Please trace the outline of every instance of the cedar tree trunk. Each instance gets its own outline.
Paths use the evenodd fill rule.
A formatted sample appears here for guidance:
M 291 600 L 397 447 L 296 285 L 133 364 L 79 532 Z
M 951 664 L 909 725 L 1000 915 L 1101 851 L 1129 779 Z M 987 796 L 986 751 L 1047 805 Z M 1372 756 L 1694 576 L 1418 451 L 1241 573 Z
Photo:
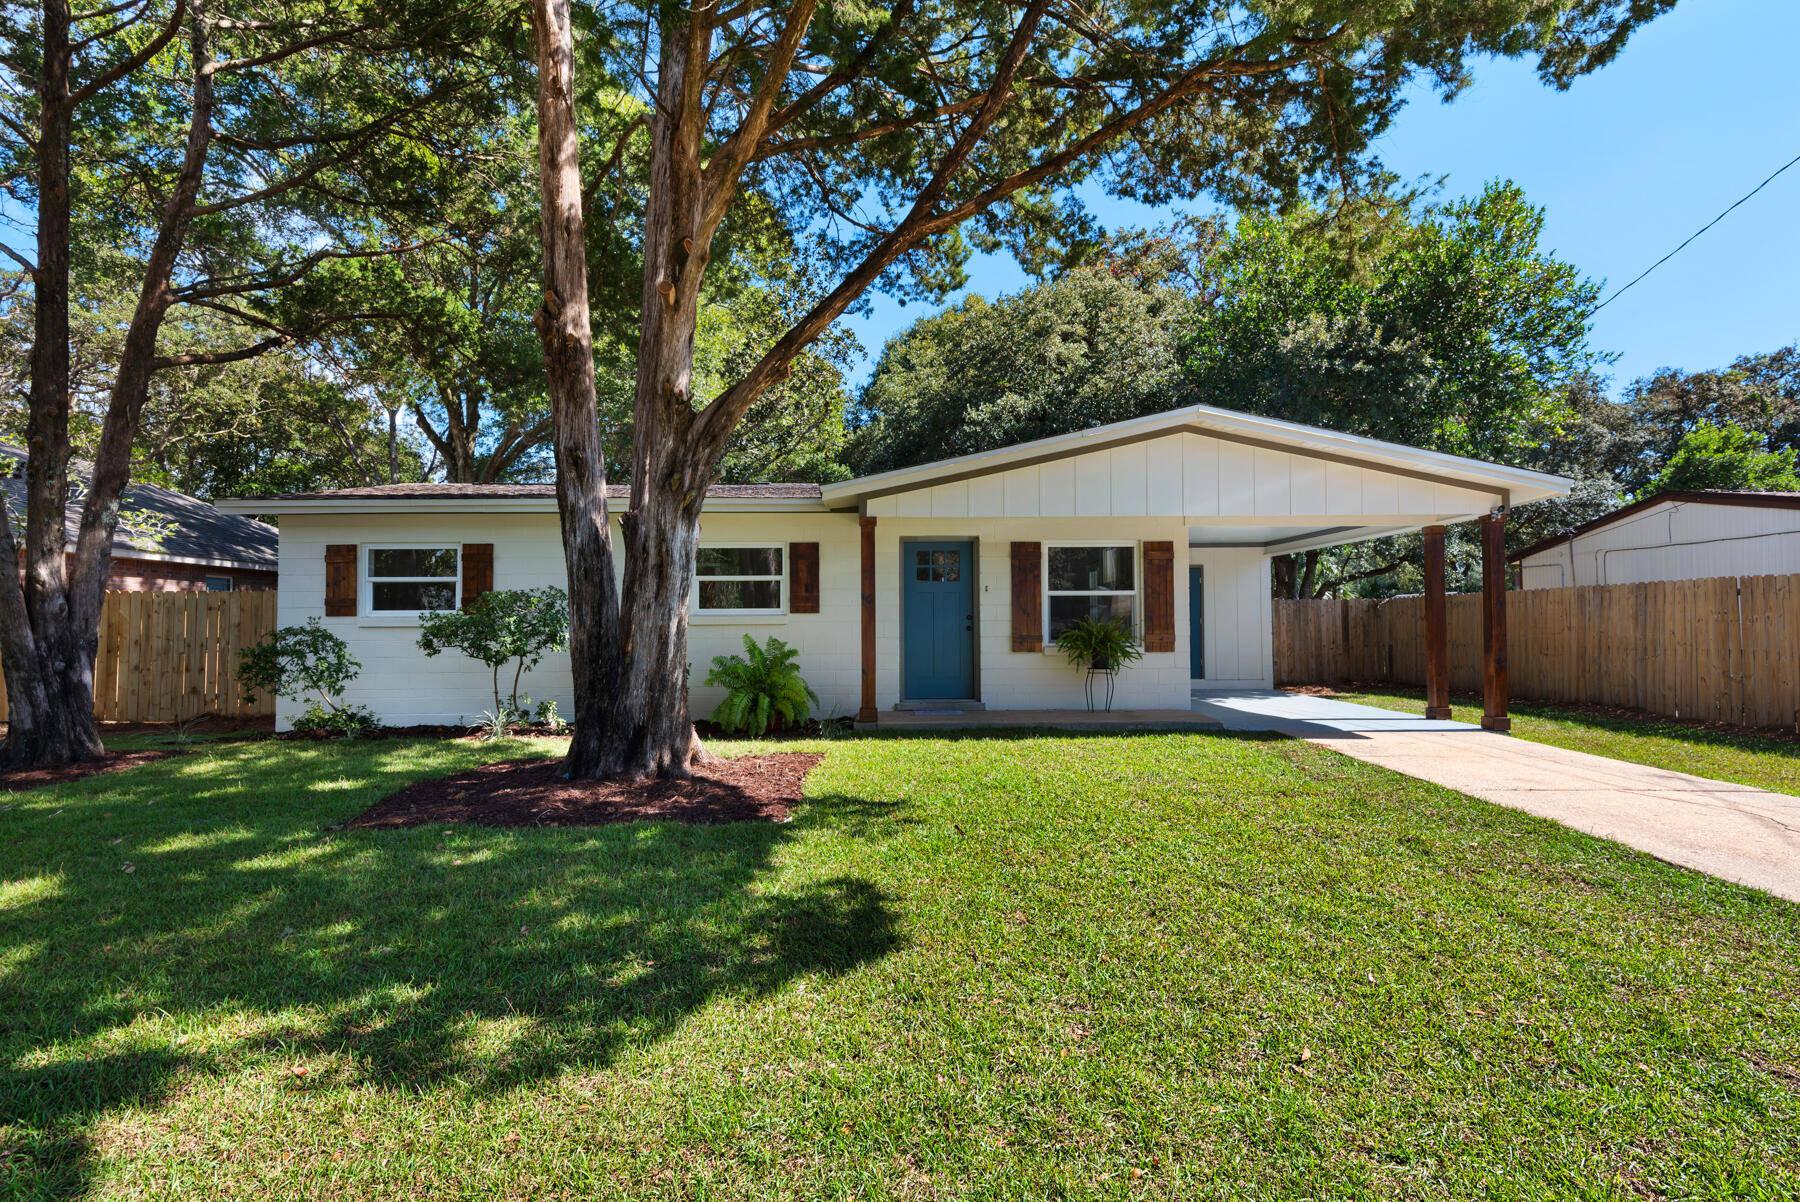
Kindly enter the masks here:
M 70 449 L 68 157 L 74 102 L 69 85 L 69 11 L 66 0 L 47 0 L 37 156 L 39 204 L 34 292 L 35 318 L 31 373 L 23 578 L 0 571 L 0 645 L 9 705 L 7 738 L 0 746 L 0 764 L 23 766 L 98 759 L 104 752 L 94 715 L 93 668 L 119 504 L 129 478 L 131 450 L 148 389 L 159 328 L 174 297 L 169 284 L 200 182 L 211 131 L 212 83 L 207 22 L 195 4 L 191 28 L 194 109 L 181 169 L 151 247 L 138 302 L 126 333 L 72 552 L 65 554 Z M 18 563 L 20 553 L 8 520 L 0 551 Z M 178 5 L 168 30 L 143 53 L 146 58 L 172 33 L 186 9 Z

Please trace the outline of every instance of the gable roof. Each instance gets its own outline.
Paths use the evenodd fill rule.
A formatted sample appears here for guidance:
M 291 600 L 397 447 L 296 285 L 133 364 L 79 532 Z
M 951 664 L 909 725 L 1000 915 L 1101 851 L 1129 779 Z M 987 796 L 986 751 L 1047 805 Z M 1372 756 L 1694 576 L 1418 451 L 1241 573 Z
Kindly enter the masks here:
M 861 504 L 872 498 L 1084 454 L 1183 432 L 1330 461 L 1343 462 L 1500 494 L 1509 506 L 1566 494 L 1573 482 L 1555 475 L 1468 458 L 1207 405 L 1193 405 L 1161 413 L 826 485 L 821 489 L 824 502 L 833 509 Z
M 876 498 L 1146 441 L 1191 433 L 1246 446 L 1359 467 L 1488 494 L 1508 506 L 1567 494 L 1572 483 L 1562 477 L 1205 405 L 1194 406 L 827 485 L 793 483 L 713 485 L 707 492 L 707 507 L 717 510 L 857 510 Z M 415 512 L 551 512 L 556 508 L 553 484 L 470 484 L 415 483 L 228 499 L 219 504 L 232 513 L 284 513 L 373 512 L 404 503 Z M 629 494 L 625 485 L 608 485 L 608 499 L 622 500 Z
M 133 531 L 122 521 L 115 531 L 113 554 L 117 556 L 171 560 L 222 566 L 276 570 L 278 532 L 271 526 L 247 516 L 230 513 L 189 494 L 150 483 L 134 483 L 127 486 L 120 504 L 124 510 L 141 510 L 174 524 L 160 538 Z M 26 500 L 26 481 L 22 478 L 27 451 L 15 444 L 0 441 L 0 486 L 13 513 L 22 513 Z M 65 539 L 72 546 L 79 529 L 81 509 L 78 504 L 68 507 L 65 524 Z M 86 484 L 93 468 L 89 461 L 71 459 L 70 475 Z
M 1578 537 L 1665 503 L 1703 504 L 1768 509 L 1800 509 L 1800 493 L 1747 490 L 1671 490 L 1652 495 L 1609 512 L 1587 522 L 1510 554 L 1507 560 L 1515 562 L 1572 541 Z

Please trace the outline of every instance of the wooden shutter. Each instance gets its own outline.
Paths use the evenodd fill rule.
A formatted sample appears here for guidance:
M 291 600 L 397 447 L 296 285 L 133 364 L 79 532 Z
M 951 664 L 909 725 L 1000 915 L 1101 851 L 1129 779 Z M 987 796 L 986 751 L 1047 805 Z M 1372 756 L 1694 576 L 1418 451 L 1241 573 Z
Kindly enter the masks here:
M 461 547 L 462 565 L 462 608 L 468 610 L 483 594 L 493 591 L 493 544 L 465 544 Z
M 1144 542 L 1142 547 L 1144 612 L 1143 633 L 1145 652 L 1173 652 L 1176 648 L 1174 601 L 1174 544 L 1170 541 Z
M 818 614 L 820 610 L 819 548 L 818 542 L 788 543 L 789 572 L 788 576 L 789 596 L 788 611 L 793 614 Z
M 332 617 L 353 616 L 357 615 L 357 568 L 358 548 L 357 544 L 332 544 L 325 547 L 326 573 L 324 607 L 325 615 Z
M 1041 652 L 1043 644 L 1042 596 L 1042 544 L 1038 542 L 1016 542 L 1011 542 L 1011 648 L 1013 652 Z

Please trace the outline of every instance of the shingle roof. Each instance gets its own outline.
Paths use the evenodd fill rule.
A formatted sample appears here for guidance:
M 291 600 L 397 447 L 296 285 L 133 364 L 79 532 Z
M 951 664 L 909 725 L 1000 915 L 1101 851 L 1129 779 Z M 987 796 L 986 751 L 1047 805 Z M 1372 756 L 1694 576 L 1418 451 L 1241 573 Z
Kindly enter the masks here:
M 174 528 L 156 539 L 133 533 L 122 522 L 114 535 L 114 555 L 151 554 L 187 559 L 236 562 L 274 569 L 277 565 L 278 533 L 274 527 L 249 517 L 226 513 L 199 498 L 151 483 L 129 484 L 120 505 L 124 510 L 143 510 L 174 523 Z M 0 441 L 0 488 L 5 489 L 7 504 L 16 513 L 22 513 L 25 502 L 23 467 L 27 451 L 16 445 Z M 79 530 L 81 507 L 75 503 L 67 509 L 66 536 L 71 543 Z M 90 462 L 71 460 L 70 475 L 85 481 L 91 471 Z
M 263 497 L 233 499 L 240 501 L 293 501 L 359 499 L 406 499 L 555 498 L 555 486 L 551 484 L 477 484 L 426 482 L 357 487 L 320 491 L 279 494 Z M 714 484 L 707 489 L 708 498 L 817 500 L 821 494 L 820 486 L 812 483 L 767 483 L 763 484 Z M 607 487 L 608 499 L 625 499 L 628 495 L 629 485 L 614 484 Z

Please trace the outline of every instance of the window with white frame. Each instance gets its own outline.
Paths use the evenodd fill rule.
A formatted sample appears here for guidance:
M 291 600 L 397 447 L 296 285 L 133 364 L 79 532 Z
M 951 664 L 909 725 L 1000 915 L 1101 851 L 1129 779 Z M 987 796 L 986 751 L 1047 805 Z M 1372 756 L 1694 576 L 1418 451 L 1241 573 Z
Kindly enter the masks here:
M 367 612 L 371 614 L 400 614 L 457 608 L 459 588 L 459 548 L 453 547 L 371 547 L 366 549 Z
M 204 591 L 233 591 L 233 579 L 228 576 L 221 576 L 209 575 L 204 578 Z
M 784 603 L 785 547 L 781 545 L 713 545 L 700 547 L 696 554 L 695 613 L 782 613 Z
M 1136 591 L 1136 548 L 1134 544 L 1051 545 L 1046 550 L 1046 598 L 1047 640 L 1052 640 L 1082 617 L 1097 621 L 1122 619 L 1135 629 Z

